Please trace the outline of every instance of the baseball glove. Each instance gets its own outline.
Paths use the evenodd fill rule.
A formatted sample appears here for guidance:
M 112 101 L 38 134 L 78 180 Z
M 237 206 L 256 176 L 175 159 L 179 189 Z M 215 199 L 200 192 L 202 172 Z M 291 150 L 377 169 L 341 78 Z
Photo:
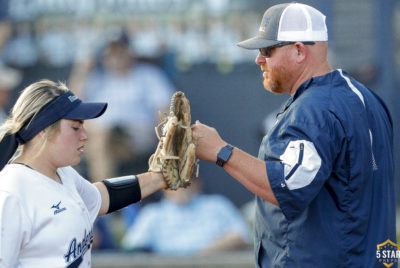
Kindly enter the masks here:
M 198 175 L 198 164 L 195 157 L 195 145 L 192 141 L 192 131 L 190 126 L 191 122 L 190 103 L 183 92 L 179 91 L 172 96 L 169 114 L 165 118 L 159 125 L 154 128 L 159 141 L 156 151 L 149 159 L 149 171 L 162 173 L 168 185 L 168 189 L 176 190 L 181 187 L 186 187 L 190 184 L 190 180 L 194 170 L 194 166 L 197 166 L 196 178 Z

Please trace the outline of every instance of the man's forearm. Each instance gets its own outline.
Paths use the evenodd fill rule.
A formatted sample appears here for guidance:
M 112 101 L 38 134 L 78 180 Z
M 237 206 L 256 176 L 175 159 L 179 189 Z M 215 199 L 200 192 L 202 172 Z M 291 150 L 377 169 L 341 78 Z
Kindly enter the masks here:
M 252 156 L 249 154 L 235 147 L 229 161 L 225 163 L 223 167 L 228 173 L 242 184 L 249 190 L 266 201 L 270 202 L 275 205 L 279 206 L 271 187 L 269 181 L 267 174 L 266 166 L 265 162 Z

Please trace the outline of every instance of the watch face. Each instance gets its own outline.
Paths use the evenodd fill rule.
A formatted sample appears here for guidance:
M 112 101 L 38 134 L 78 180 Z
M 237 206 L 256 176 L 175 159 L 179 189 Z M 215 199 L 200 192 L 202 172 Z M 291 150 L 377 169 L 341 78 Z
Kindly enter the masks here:
M 228 160 L 232 154 L 233 146 L 229 144 L 222 148 L 218 154 L 217 159 L 217 160 L 216 164 L 222 167 Z
M 225 147 L 223 148 L 222 149 L 219 154 L 218 157 L 225 162 L 227 161 L 232 152 Z

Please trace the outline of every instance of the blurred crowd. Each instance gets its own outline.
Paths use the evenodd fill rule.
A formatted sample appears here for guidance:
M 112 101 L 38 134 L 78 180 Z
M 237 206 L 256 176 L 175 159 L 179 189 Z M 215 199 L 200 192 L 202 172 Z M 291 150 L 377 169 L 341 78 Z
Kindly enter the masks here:
M 225 0 L 192 2 L 194 1 L 174 1 L 170 3 L 168 12 L 163 12 L 163 4 L 157 9 L 149 10 L 137 3 L 136 7 L 131 3 L 125 7 L 129 12 L 125 11 L 116 4 L 107 12 L 100 8 L 82 13 L 81 9 L 71 10 L 71 1 L 59 1 L 58 7 L 53 1 L 33 1 L 23 11 L 18 0 L 8 0 L 8 6 L 0 6 L 3 10 L 2 19 L 9 19 L 9 26 L 8 39 L 0 54 L 0 59 L 8 64 L 18 67 L 27 67 L 42 63 L 56 67 L 70 66 L 77 61 L 83 61 L 89 58 L 97 57 L 99 52 L 105 45 L 110 37 L 123 28 L 129 37 L 132 48 L 138 57 L 157 58 L 173 54 L 176 66 L 181 70 L 185 70 L 194 64 L 208 62 L 220 64 L 235 64 L 252 60 L 252 53 L 238 52 L 235 44 L 245 36 L 251 35 L 254 30 L 246 28 L 259 18 L 250 10 L 236 10 L 235 1 Z M 250 22 L 243 24 L 236 19 L 240 16 Z M 85 2 L 81 8 L 90 9 L 90 5 Z M 181 10 L 182 6 L 187 6 L 188 10 Z M 43 5 L 48 2 L 48 6 Z

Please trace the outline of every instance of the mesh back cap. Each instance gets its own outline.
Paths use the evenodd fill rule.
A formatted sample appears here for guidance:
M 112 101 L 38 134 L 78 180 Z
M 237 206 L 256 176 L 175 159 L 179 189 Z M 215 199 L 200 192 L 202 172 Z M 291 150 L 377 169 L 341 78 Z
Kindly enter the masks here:
M 326 19 L 325 15 L 313 7 L 299 3 L 287 3 L 273 6 L 266 10 L 262 19 L 257 36 L 238 43 L 238 46 L 248 49 L 257 49 L 272 46 L 283 41 L 328 41 L 328 35 L 325 20 Z

